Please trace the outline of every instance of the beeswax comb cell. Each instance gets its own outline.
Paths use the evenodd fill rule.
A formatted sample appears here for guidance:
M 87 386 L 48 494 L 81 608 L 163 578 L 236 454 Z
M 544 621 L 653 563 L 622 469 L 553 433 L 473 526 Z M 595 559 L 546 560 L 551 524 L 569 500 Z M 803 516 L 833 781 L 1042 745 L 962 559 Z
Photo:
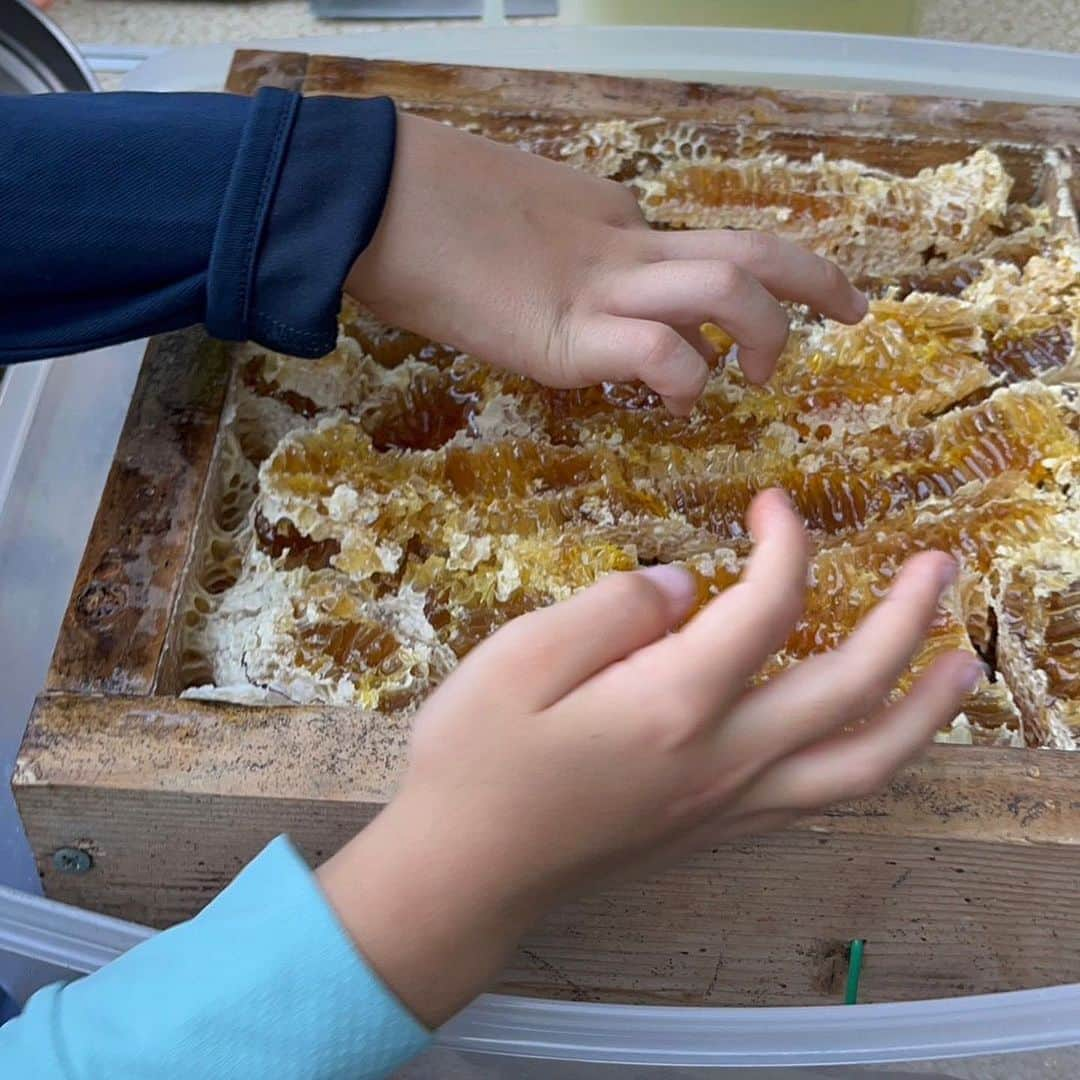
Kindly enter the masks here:
M 768 228 L 810 245 L 874 287 L 869 317 L 849 328 L 794 309 L 791 336 L 776 376 L 763 388 L 743 381 L 732 341 L 717 327 L 704 328 L 717 357 L 694 415 L 674 419 L 646 387 L 607 385 L 569 392 L 546 389 L 345 306 L 337 352 L 316 364 L 249 349 L 231 386 L 236 444 L 233 487 L 247 496 L 215 543 L 231 569 L 210 588 L 191 583 L 183 646 L 186 694 L 360 705 L 385 712 L 410 712 L 479 641 L 519 614 L 564 598 L 604 575 L 659 561 L 679 563 L 696 574 L 702 604 L 735 581 L 748 549 L 744 517 L 755 492 L 784 487 L 808 523 L 814 548 L 807 613 L 762 676 L 837 644 L 883 593 L 905 557 L 930 546 L 950 550 L 962 564 L 961 580 L 900 687 L 947 647 L 965 649 L 987 658 L 992 674 L 969 698 L 964 717 L 944 737 L 964 741 L 1073 746 L 1080 678 L 1072 678 L 1071 607 L 1049 588 L 1021 585 L 1063 562 L 1079 428 L 1071 388 L 1080 294 L 1080 249 L 1069 235 L 1055 232 L 1045 207 L 1010 201 L 1011 175 L 991 149 L 905 177 L 845 159 L 734 155 L 717 130 L 658 121 L 497 122 L 488 133 L 630 185 L 652 223 L 679 228 L 726 226 Z

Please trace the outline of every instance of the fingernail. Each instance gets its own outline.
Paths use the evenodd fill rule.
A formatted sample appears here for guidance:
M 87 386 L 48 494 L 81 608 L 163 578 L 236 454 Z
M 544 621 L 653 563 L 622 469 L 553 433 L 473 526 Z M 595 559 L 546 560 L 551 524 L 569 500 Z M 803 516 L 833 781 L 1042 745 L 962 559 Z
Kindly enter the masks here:
M 664 594 L 673 610 L 680 613 L 686 610 L 697 596 L 697 587 L 693 576 L 683 568 L 673 565 L 662 564 L 642 569 L 639 573 L 646 577 Z
M 990 670 L 987 665 L 978 660 L 972 659 L 959 668 L 957 676 L 958 684 L 965 694 L 970 693 L 976 689 L 984 679 L 989 679 Z

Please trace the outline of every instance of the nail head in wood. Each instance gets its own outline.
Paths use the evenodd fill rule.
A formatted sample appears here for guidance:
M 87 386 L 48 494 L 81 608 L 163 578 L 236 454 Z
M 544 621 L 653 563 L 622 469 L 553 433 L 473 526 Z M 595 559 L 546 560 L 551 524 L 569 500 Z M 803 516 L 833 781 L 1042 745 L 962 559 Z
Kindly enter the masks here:
M 92 858 L 90 854 L 82 849 L 70 847 L 59 848 L 54 854 L 52 859 L 55 869 L 62 873 L 81 874 L 88 872 L 92 866 Z

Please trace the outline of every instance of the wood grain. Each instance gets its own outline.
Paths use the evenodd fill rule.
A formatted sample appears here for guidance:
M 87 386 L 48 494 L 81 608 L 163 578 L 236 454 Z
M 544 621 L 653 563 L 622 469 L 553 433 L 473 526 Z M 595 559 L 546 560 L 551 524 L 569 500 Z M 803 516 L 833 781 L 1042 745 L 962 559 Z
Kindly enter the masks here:
M 303 84 L 303 92 L 362 96 L 389 94 L 405 107 L 470 108 L 506 113 L 532 113 L 540 117 L 577 116 L 604 118 L 656 116 L 704 119 L 719 125 L 800 131 L 814 137 L 836 134 L 863 135 L 876 139 L 905 139 L 904 153 L 917 149 L 912 139 L 974 143 L 1069 144 L 1080 141 L 1080 110 L 1071 107 L 979 101 L 950 98 L 863 93 L 774 91 L 758 88 L 597 75 L 318 56 L 310 56 Z M 250 63 L 249 53 L 239 52 L 234 65 L 242 68 Z
M 402 718 L 331 706 L 251 708 L 162 697 L 125 699 L 71 695 L 44 695 L 38 702 L 22 745 L 13 782 L 15 788 L 101 788 L 228 797 L 301 796 L 312 801 L 338 800 L 380 804 L 389 798 L 404 767 L 409 725 Z M 826 814 L 803 821 L 800 829 L 863 835 L 977 840 L 1006 844 L 1080 846 L 1080 753 L 943 745 L 931 747 L 923 759 L 907 768 L 877 797 L 831 808 Z
M 802 162 L 820 153 L 911 176 L 921 170 L 961 160 L 982 146 L 992 144 L 1014 181 L 1012 199 L 1026 203 L 1038 195 L 1044 172 L 1043 147 L 1080 139 L 1080 110 L 926 97 L 831 93 L 775 92 L 764 89 L 594 75 L 310 56 L 302 83 L 303 93 L 351 96 L 390 95 L 406 110 L 467 125 L 488 136 L 542 151 L 524 131 L 547 125 L 555 131 L 568 120 L 587 122 L 625 117 L 640 121 L 654 115 L 666 121 L 694 121 L 696 132 L 719 154 L 781 153 Z M 244 72 L 251 65 L 274 68 L 268 54 L 238 54 L 233 70 Z M 293 63 L 290 53 L 281 63 Z
M 200 329 L 159 336 L 149 346 L 62 627 L 47 682 L 48 689 L 143 695 L 150 690 L 175 599 L 215 438 L 226 385 L 228 364 L 226 346 L 208 339 Z
M 51 693 L 38 700 L 17 759 L 13 786 L 92 787 L 244 797 L 292 795 L 313 800 L 387 801 L 403 766 L 409 725 L 405 719 L 332 706 L 251 707 L 183 700 L 172 697 L 117 697 Z
M 720 1005 L 834 1004 L 842 1000 L 847 944 L 856 936 L 867 941 L 860 1000 L 866 1002 L 935 998 L 1077 981 L 1080 970 L 1080 943 L 1071 884 L 1080 868 L 1080 851 L 914 839 L 781 833 L 746 844 L 721 846 L 664 875 L 614 890 L 553 914 L 526 942 L 501 982 L 504 990 L 577 999 Z
M 841 1001 L 847 941 L 862 936 L 867 942 L 862 1001 L 901 1000 L 1024 988 L 1080 979 L 1080 933 L 1075 922 L 1075 885 L 1080 873 L 1080 848 L 793 832 L 718 848 L 662 875 L 629 884 L 557 911 L 525 941 L 500 982 L 508 992 L 586 1000 L 723 1005 L 811 1004 Z M 286 831 L 314 866 L 370 819 L 376 808 L 372 803 L 263 796 L 241 797 L 109 788 L 34 786 L 17 787 L 18 802 L 39 857 L 46 893 L 58 900 L 163 927 L 196 913 L 271 837 Z M 56 872 L 49 855 L 61 846 L 79 846 L 93 855 L 93 868 L 83 876 Z
M 241 50 L 235 56 L 227 85 L 234 92 L 252 93 L 261 86 L 283 86 L 311 94 L 351 96 L 390 95 L 407 111 L 480 125 L 485 134 L 503 138 L 524 119 L 538 123 L 562 118 L 583 121 L 654 116 L 698 122 L 720 152 L 777 152 L 801 161 L 821 152 L 907 175 L 965 157 L 981 146 L 993 143 L 1015 182 L 1014 199 L 1027 202 L 1037 192 L 1043 172 L 1041 146 L 1080 140 L 1080 111 L 1070 108 L 895 95 L 793 92 L 652 79 L 403 62 Z

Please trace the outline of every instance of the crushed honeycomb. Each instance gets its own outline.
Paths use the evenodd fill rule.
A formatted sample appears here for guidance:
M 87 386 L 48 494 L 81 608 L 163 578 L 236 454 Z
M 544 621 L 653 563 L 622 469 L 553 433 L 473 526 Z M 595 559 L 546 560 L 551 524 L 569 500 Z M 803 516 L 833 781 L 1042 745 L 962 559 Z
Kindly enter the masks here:
M 899 691 L 940 652 L 958 648 L 983 657 L 990 671 L 942 740 L 1074 748 L 1080 735 L 1080 494 L 1073 478 L 1080 458 L 1080 413 L 1075 344 L 1080 333 L 1080 247 L 1071 221 L 1042 202 L 1010 202 L 1011 174 L 992 150 L 905 177 L 848 161 L 721 154 L 708 133 L 648 120 L 503 127 L 494 134 L 631 185 L 651 221 L 670 227 L 736 226 L 772 229 L 828 254 L 872 287 L 871 313 L 859 326 L 847 327 L 793 308 L 791 335 L 775 378 L 762 388 L 744 382 L 731 340 L 716 326 L 704 329 L 717 354 L 702 400 L 689 418 L 673 418 L 645 386 L 608 384 L 577 391 L 553 391 L 345 307 L 337 350 L 320 361 L 299 361 L 249 346 L 239 350 L 215 467 L 213 512 L 205 516 L 189 575 L 177 651 L 185 695 L 247 702 L 348 704 L 386 713 L 411 712 L 476 644 L 514 616 L 562 599 L 607 574 L 665 561 L 691 570 L 703 604 L 735 582 L 749 551 L 744 515 L 754 493 L 776 485 L 786 490 L 808 525 L 813 545 L 806 612 L 760 678 L 836 645 L 883 594 L 906 556 L 931 547 L 953 552 L 962 570 Z

